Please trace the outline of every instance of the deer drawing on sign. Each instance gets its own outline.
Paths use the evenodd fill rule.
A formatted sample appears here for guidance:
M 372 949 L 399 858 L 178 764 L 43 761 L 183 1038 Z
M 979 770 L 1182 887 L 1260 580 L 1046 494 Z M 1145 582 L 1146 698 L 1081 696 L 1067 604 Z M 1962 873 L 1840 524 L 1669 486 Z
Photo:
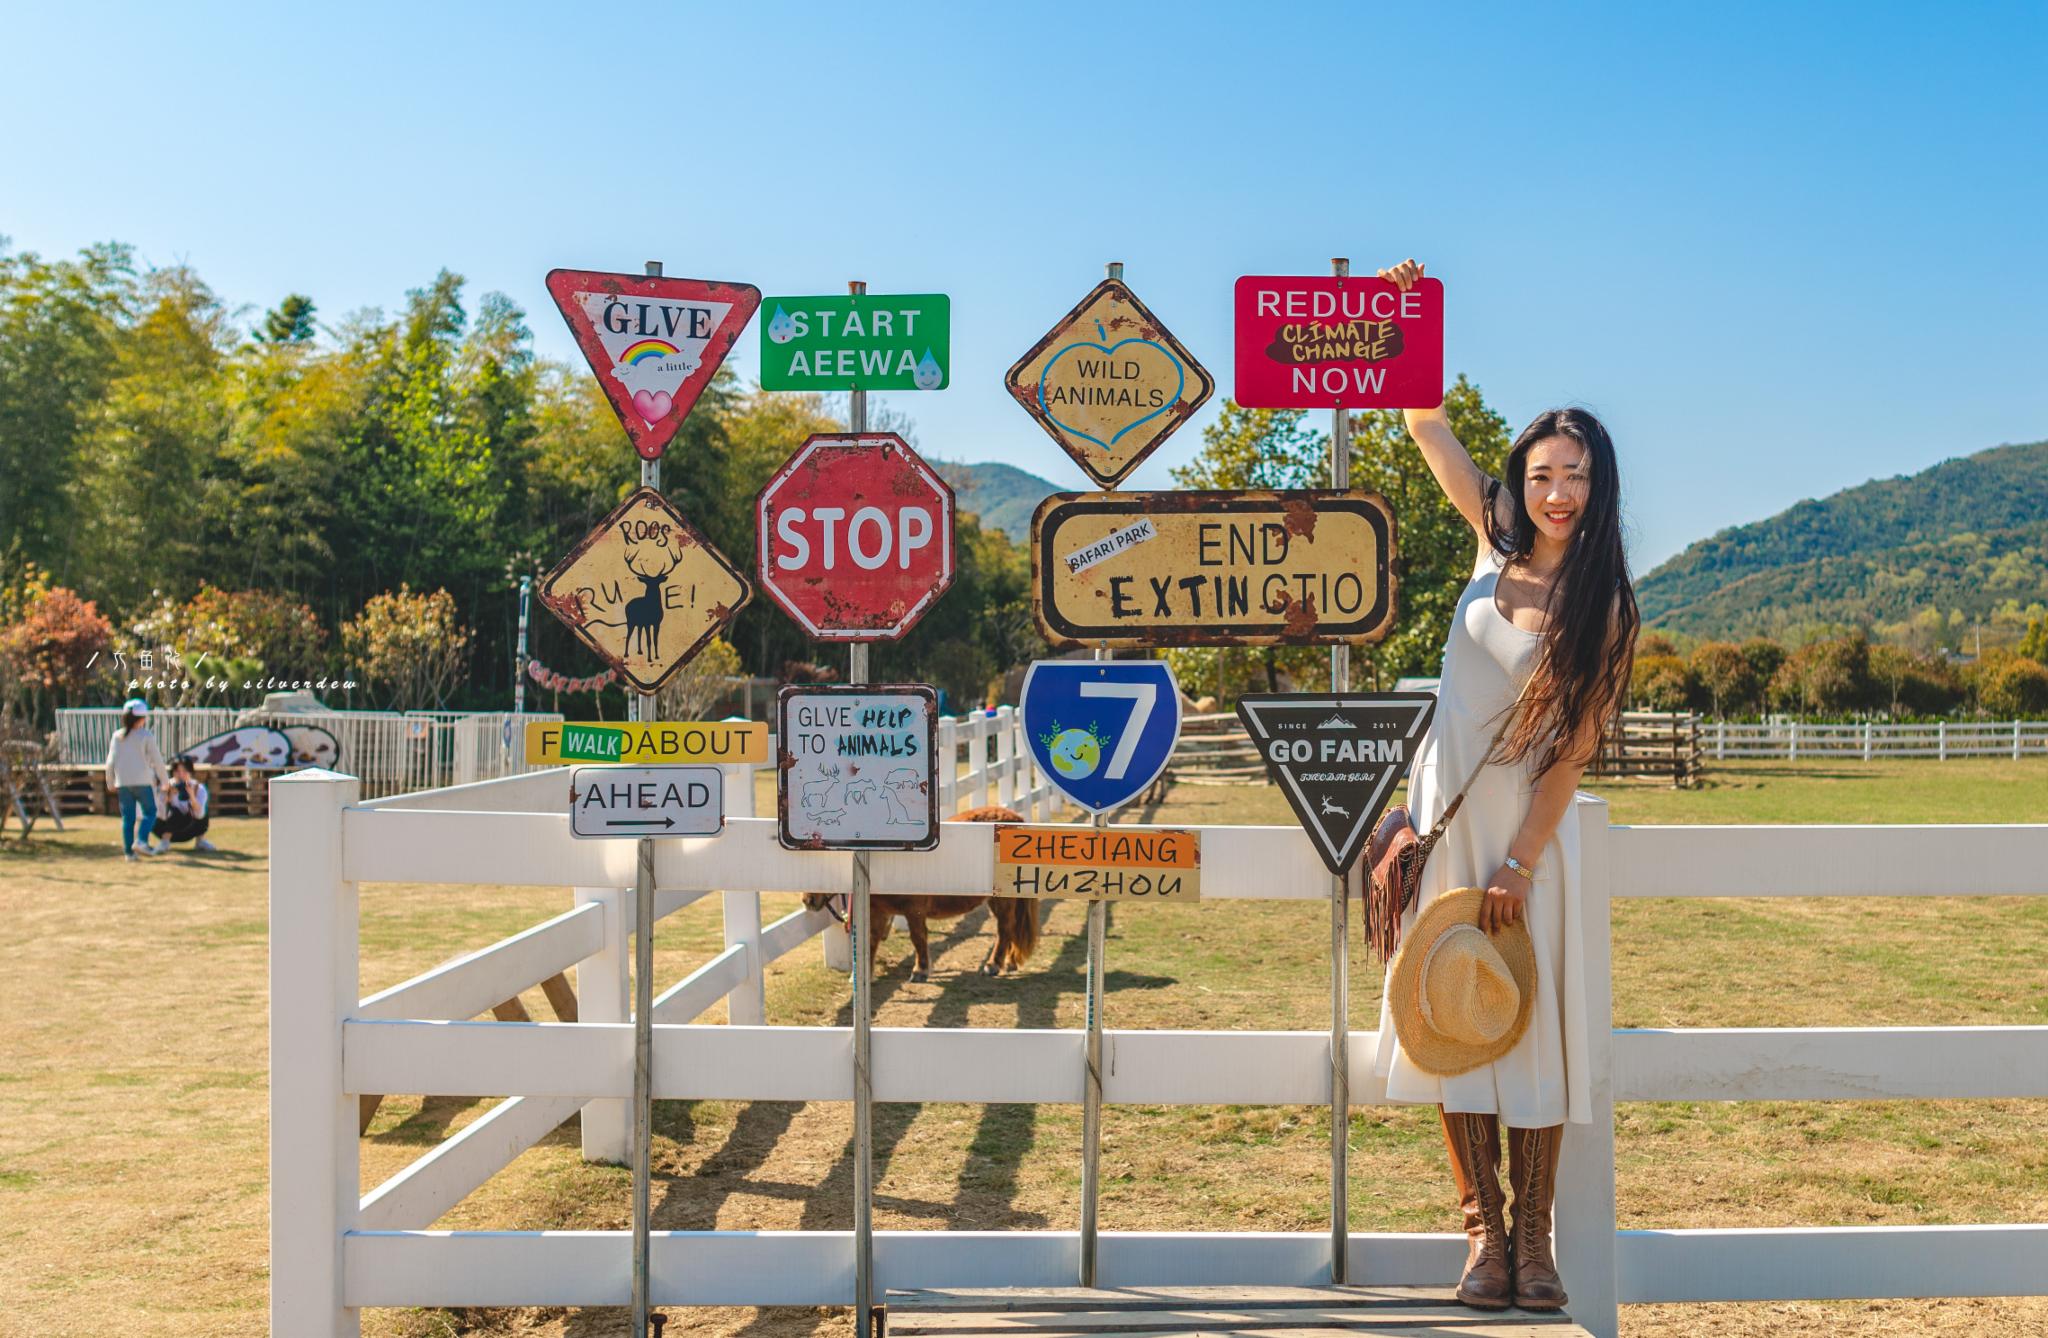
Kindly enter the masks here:
M 659 631 L 663 616 L 663 583 L 680 561 L 680 554 L 662 545 L 628 549 L 625 564 L 628 570 L 644 584 L 645 592 L 627 601 L 624 607 L 626 631 L 625 655 L 633 655 L 636 643 L 650 662 L 659 662 Z M 644 571 L 635 561 L 651 550 L 662 566 Z

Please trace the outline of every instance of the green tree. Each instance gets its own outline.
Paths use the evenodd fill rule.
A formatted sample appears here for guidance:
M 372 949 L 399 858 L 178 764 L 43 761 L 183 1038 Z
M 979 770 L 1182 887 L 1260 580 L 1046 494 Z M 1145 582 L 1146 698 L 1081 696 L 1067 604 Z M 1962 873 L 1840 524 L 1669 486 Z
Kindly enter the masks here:
M 1388 499 L 1396 516 L 1400 556 L 1396 622 L 1387 638 L 1354 658 L 1355 682 L 1362 667 L 1376 687 L 1389 687 L 1402 676 L 1433 676 L 1439 672 L 1454 608 L 1475 567 L 1478 539 L 1444 495 L 1408 435 L 1397 411 L 1374 411 L 1355 417 L 1353 484 L 1378 491 Z M 1462 374 L 1445 392 L 1444 408 L 1455 433 L 1484 472 L 1496 478 L 1503 472 L 1511 439 L 1505 419 L 1486 404 L 1480 389 Z
M 402 583 L 398 590 L 373 596 L 356 617 L 342 626 L 344 651 L 369 682 L 387 689 L 387 700 L 394 709 L 436 709 L 445 705 L 463 676 L 471 646 L 471 633 L 461 622 L 454 597 L 445 588 L 418 594 Z
M 1815 641 L 1792 651 L 1770 682 L 1771 697 L 1782 707 L 1811 714 L 1837 714 L 1874 705 L 1875 687 L 1870 672 L 1870 645 L 1862 635 L 1856 635 Z
M 317 332 L 314 323 L 316 308 L 312 298 L 297 293 L 289 295 L 275 308 L 266 314 L 254 337 L 259 341 L 275 344 L 303 344 L 312 340 Z
M 1688 665 L 1694 680 L 1708 696 L 1713 714 L 1720 719 L 1731 709 L 1747 706 L 1754 701 L 1761 687 L 1752 663 L 1739 646 L 1728 642 L 1706 642 L 1695 648 Z
M 1994 718 L 2036 717 L 2048 713 L 2048 666 L 2010 650 L 1989 651 L 1973 669 L 1972 677 L 1979 711 Z

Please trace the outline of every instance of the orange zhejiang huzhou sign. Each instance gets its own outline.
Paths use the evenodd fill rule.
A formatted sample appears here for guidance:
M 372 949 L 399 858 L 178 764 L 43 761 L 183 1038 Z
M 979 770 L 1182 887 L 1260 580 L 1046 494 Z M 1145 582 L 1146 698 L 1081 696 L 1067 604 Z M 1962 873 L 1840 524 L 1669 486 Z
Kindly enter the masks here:
M 1194 829 L 997 825 L 993 895 L 1011 897 L 1183 901 L 1200 900 L 1199 834 Z

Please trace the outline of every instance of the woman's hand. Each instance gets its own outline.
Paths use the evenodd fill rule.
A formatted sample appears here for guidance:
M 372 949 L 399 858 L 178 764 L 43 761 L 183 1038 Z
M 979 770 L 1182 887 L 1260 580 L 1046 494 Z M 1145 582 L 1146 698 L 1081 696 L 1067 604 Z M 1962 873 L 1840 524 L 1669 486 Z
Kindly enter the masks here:
M 1411 257 L 1390 267 L 1377 270 L 1378 278 L 1394 283 L 1400 291 L 1406 292 L 1417 281 L 1425 276 L 1425 266 Z
M 1483 931 L 1491 935 L 1519 921 L 1522 917 L 1530 886 L 1529 882 L 1504 863 L 1495 872 L 1489 881 L 1481 902 L 1478 925 Z

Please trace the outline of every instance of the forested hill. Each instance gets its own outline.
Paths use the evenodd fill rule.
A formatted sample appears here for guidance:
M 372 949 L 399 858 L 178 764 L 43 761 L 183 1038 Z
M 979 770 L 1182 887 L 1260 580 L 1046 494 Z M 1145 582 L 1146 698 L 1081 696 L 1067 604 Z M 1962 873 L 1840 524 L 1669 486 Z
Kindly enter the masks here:
M 1059 489 L 1053 483 L 1021 469 L 1002 463 L 962 463 L 935 461 L 934 466 L 955 492 L 958 509 L 978 515 L 984 528 L 1002 530 L 1014 543 L 1029 544 L 1031 515 L 1044 498 Z
M 1808 500 L 1766 520 L 1722 531 L 1694 544 L 1650 573 L 1637 586 L 1646 625 L 1708 638 L 1782 633 L 1817 623 L 1876 625 L 1906 621 L 1930 608 L 1977 618 L 2011 602 L 2023 608 L 2048 596 L 2048 442 L 2002 446 L 1943 462 L 1917 474 L 1867 482 L 1818 500 Z

